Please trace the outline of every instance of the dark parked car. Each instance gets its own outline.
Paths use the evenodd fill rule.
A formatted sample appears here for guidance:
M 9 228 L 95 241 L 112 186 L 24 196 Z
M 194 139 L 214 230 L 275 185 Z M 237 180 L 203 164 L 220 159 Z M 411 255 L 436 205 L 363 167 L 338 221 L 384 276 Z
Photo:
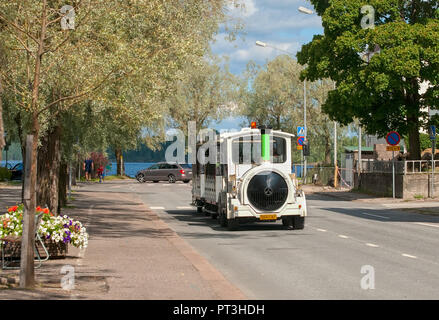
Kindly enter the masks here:
M 21 163 L 18 163 L 14 166 L 12 168 L 9 166 L 8 166 L 11 173 L 11 180 L 20 180 L 22 179 L 23 171 L 23 163 L 19 162 Z
M 136 174 L 136 178 L 139 182 L 154 181 L 152 182 L 167 181 L 170 183 L 174 183 L 177 181 L 182 181 L 187 184 L 192 178 L 192 168 L 190 164 L 182 164 L 161 162 L 153 165 L 146 169 L 140 171 Z

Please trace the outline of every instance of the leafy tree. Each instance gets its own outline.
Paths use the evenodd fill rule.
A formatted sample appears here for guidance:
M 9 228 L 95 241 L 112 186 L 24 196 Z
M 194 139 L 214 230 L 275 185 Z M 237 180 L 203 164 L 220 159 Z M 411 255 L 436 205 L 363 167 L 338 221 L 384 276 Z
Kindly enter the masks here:
M 3 108 L 2 99 L 3 89 L 1 79 L 0 80 L 0 162 L 2 159 L 2 151 L 6 144 L 4 137 L 4 132 L 3 113 Z
M 249 62 L 241 87 L 241 113 L 249 122 L 254 121 L 262 125 L 268 125 L 277 130 L 281 130 L 295 134 L 298 126 L 303 125 L 303 101 L 303 83 L 300 79 L 300 74 L 303 69 L 296 61 L 287 55 L 280 55 L 262 67 L 258 67 Z M 307 124 L 308 132 L 307 137 L 310 143 L 311 149 L 310 161 L 322 161 L 327 164 L 331 163 L 331 156 L 333 133 L 333 123 L 321 110 L 329 91 L 333 90 L 333 84 L 329 79 L 307 84 Z M 293 160 L 298 163 L 301 158 L 301 153 L 293 150 Z
M 314 36 L 312 42 L 304 45 L 298 55 L 299 63 L 308 65 L 302 76 L 312 81 L 328 77 L 337 83 L 337 90 L 331 92 L 322 109 L 332 118 L 345 125 L 357 118 L 369 134 L 377 134 L 382 137 L 390 130 L 396 130 L 401 134 L 409 136 L 410 159 L 420 159 L 419 128 L 428 125 L 427 105 L 432 109 L 439 109 L 439 54 L 439 20 L 438 11 L 439 1 L 429 1 L 371 0 L 366 3 L 374 8 L 375 18 L 374 28 L 364 28 L 367 19 L 361 11 L 366 2 L 360 0 L 352 0 L 348 2 L 341 0 L 310 0 L 317 12 L 322 18 L 324 34 Z M 424 94 L 420 90 L 420 85 L 426 81 L 430 85 Z
M 294 125 L 303 122 L 303 104 L 303 82 L 300 81 L 300 73 L 302 69 L 296 61 L 287 55 L 282 55 L 269 62 L 263 68 L 254 68 L 253 64 L 248 64 L 247 77 L 243 83 L 244 91 L 243 97 L 242 113 L 250 122 L 255 120 L 258 124 L 271 126 L 276 130 L 283 130 L 292 132 Z M 252 86 L 248 91 L 249 82 Z
M 192 61 L 186 65 L 182 72 L 182 76 L 181 80 L 177 82 L 175 92 L 166 101 L 166 105 L 169 111 L 169 123 L 171 127 L 181 129 L 186 135 L 188 131 L 188 122 L 193 120 L 196 124 L 197 130 L 208 127 L 212 122 L 220 120 L 229 115 L 234 107 L 234 99 L 236 95 L 236 87 L 237 80 L 229 71 L 227 66 L 222 68 L 217 58 L 211 57 L 210 62 L 207 58 L 197 61 Z
M 161 0 L 149 1 L 96 0 L 70 1 L 76 13 L 74 30 L 62 30 L 59 23 L 67 16 L 59 11 L 65 1 L 9 1 L 0 3 L 1 41 L 11 57 L 9 64 L 0 70 L 0 76 L 6 85 L 10 113 L 17 122 L 21 139 L 28 133 L 32 133 L 34 138 L 31 164 L 31 184 L 33 189 L 37 180 L 37 155 L 40 165 L 39 189 L 50 188 L 40 200 L 48 204 L 52 210 L 56 211 L 57 178 L 62 144 L 71 149 L 72 141 L 63 144 L 60 140 L 67 123 L 65 121 L 92 108 L 99 114 L 111 107 L 113 129 L 101 124 L 107 131 L 97 129 L 98 125 L 87 127 L 81 126 L 82 131 L 93 132 L 95 140 L 106 140 L 96 138 L 96 131 L 114 138 L 117 133 L 120 140 L 137 136 L 131 132 L 140 130 L 141 117 L 151 113 L 146 111 L 171 85 L 177 72 L 189 57 L 202 57 L 219 23 L 225 19 L 224 7 L 228 1 L 218 0 L 175 2 Z M 126 123 L 124 132 L 113 128 Z M 71 150 L 63 150 L 66 154 L 72 154 Z M 32 198 L 31 207 L 36 204 Z M 142 119 L 154 119 L 154 117 L 146 117 Z M 118 93 L 118 99 L 112 99 Z
M 334 135 L 334 122 L 330 120 L 328 116 L 323 112 L 322 107 L 327 99 L 328 93 L 334 89 L 334 83 L 327 79 L 322 80 L 310 84 L 310 106 L 307 107 L 307 116 L 308 138 L 312 144 L 314 152 L 311 153 L 311 156 L 314 156 L 314 160 L 321 161 L 326 165 L 330 165 L 332 163 L 331 159 L 334 147 L 333 143 Z

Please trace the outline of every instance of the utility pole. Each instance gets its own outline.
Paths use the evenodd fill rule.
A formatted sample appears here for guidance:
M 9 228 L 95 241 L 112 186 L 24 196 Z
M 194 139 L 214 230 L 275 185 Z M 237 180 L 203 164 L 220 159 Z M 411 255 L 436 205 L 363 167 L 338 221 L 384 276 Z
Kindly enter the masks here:
M 338 172 L 337 155 L 337 124 L 335 120 L 334 122 L 334 188 L 337 188 L 338 184 Z
M 306 78 L 304 81 L 304 120 L 305 133 L 304 135 L 305 139 L 306 142 L 307 138 L 307 131 L 308 129 L 306 123 L 306 106 L 307 102 L 306 95 L 307 97 L 306 90 Z M 307 166 L 307 162 L 305 154 L 303 157 L 304 161 L 304 167 L 303 165 L 304 171 L 303 180 L 305 185 L 306 184 Z M 303 149 L 302 152 L 303 154 Z
M 362 168 L 362 133 L 361 124 L 359 124 L 359 128 L 358 145 L 358 184 L 360 184 L 360 179 Z
M 334 188 L 337 188 L 338 184 L 338 172 L 337 153 L 337 123 L 338 122 L 334 121 Z M 336 83 L 334 80 L 333 86 L 334 84 L 333 89 L 336 90 Z

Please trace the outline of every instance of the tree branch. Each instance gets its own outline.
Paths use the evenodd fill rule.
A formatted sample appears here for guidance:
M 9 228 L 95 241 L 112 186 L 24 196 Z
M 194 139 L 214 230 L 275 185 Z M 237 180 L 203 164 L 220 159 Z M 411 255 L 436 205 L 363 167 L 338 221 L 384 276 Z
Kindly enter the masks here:
M 74 104 L 78 102 L 76 100 L 85 96 L 96 90 L 103 85 L 114 72 L 115 71 L 111 71 L 95 86 L 93 88 L 86 90 L 79 94 L 62 97 L 58 99 L 47 105 L 38 112 L 38 114 L 40 114 L 45 111 L 49 109 L 54 105 L 58 104 L 58 103 L 70 100 L 75 100 Z
M 39 43 L 38 39 L 33 36 L 33 35 L 28 32 L 24 30 L 19 26 L 13 22 L 6 19 L 0 12 L 0 19 L 4 21 L 7 25 L 9 25 L 13 27 L 17 30 L 24 34 L 30 38 L 37 44 Z

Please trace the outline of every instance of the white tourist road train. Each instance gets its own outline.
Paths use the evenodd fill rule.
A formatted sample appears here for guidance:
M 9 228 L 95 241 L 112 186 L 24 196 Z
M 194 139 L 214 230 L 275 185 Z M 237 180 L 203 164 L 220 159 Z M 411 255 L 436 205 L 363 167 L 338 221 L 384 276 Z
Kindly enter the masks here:
M 206 141 L 197 141 L 197 155 L 200 151 L 208 158 L 211 151 L 216 149 L 216 153 L 209 163 L 200 159 L 193 165 L 192 204 L 197 207 L 198 212 L 206 211 L 214 218 L 218 218 L 221 225 L 231 230 L 237 229 L 242 222 L 261 222 L 281 220 L 284 226 L 290 229 L 303 229 L 307 211 L 305 194 L 299 187 L 295 175 L 291 173 L 292 163 L 292 139 L 294 135 L 261 127 L 258 129 L 253 122 L 251 128 L 244 128 L 240 132 L 224 133 L 216 136 L 208 150 Z

